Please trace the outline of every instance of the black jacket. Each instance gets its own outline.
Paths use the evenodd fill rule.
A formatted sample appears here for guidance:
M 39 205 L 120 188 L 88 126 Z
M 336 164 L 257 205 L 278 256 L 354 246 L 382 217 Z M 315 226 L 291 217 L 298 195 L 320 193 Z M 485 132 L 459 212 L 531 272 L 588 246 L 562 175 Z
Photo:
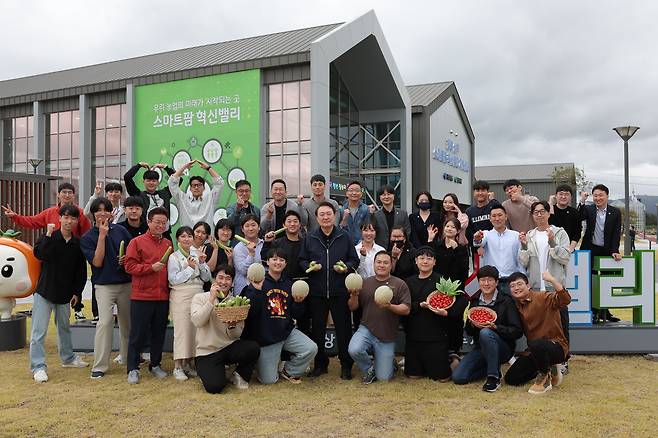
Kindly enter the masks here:
M 307 275 L 310 288 L 310 295 L 320 297 L 341 296 L 349 295 L 344 283 L 347 275 L 351 272 L 355 272 L 359 265 L 360 261 L 349 235 L 339 227 L 334 227 L 328 241 L 321 228 L 308 234 L 303 241 L 299 255 L 299 264 L 304 271 L 309 267 L 311 260 L 320 263 L 323 267 L 318 271 L 314 271 Z M 347 272 L 342 274 L 337 273 L 333 268 L 334 264 L 341 260 L 348 266 Z
M 149 194 L 145 191 L 140 190 L 134 182 L 134 178 L 141 167 L 138 163 L 127 171 L 124 176 L 124 180 L 128 194 L 131 196 L 139 196 L 144 204 L 142 216 L 145 224 L 150 203 L 149 198 Z M 164 202 L 163 206 L 169 213 L 170 209 L 170 201 L 172 196 L 167 185 L 165 187 L 156 191 L 156 193 Z M 168 176 L 172 176 L 176 171 L 167 165 L 164 169 Z
M 568 234 L 570 241 L 574 241 L 576 242 L 580 241 L 582 232 L 582 222 L 579 211 L 573 207 L 567 206 L 564 210 L 554 205 L 554 213 L 549 218 L 549 224 L 552 225 L 563 228 Z
M 285 234 L 271 242 L 264 242 L 261 251 L 261 259 L 266 266 L 267 254 L 271 248 L 277 248 L 282 249 L 286 254 L 286 267 L 283 273 L 287 278 L 296 279 L 307 276 L 299 264 L 299 255 L 303 240 L 293 241 L 289 240 Z
M 607 212 L 604 227 L 604 243 L 603 248 L 606 254 L 612 255 L 614 253 L 618 253 L 621 236 L 621 211 L 615 207 L 607 204 Z M 593 246 L 592 240 L 596 222 L 597 208 L 594 204 L 586 205 L 580 204 L 578 209 L 581 220 L 586 220 L 586 228 L 580 248 L 584 250 L 591 250 Z
M 447 279 L 461 281 L 460 290 L 464 290 L 466 279 L 468 278 L 469 264 L 468 249 L 466 245 L 459 245 L 454 249 L 446 247 L 444 241 L 438 241 L 433 245 L 436 257 L 436 263 L 434 268 L 434 272 L 438 273 L 440 277 Z
M 418 273 L 417 267 L 415 261 L 415 250 L 408 241 L 406 241 L 399 258 L 396 262 L 395 268 L 390 275 L 403 279 Z M 389 243 L 387 250 L 391 254 L 392 245 Z
M 511 352 L 515 352 L 515 341 L 523 335 L 523 331 L 520 317 L 514 301 L 512 297 L 499 291 L 496 300 L 492 306 L 482 306 L 492 308 L 497 314 L 497 319 L 495 322 L 496 328 L 495 330 L 507 344 Z M 476 327 L 467 319 L 465 326 L 465 331 L 474 338 L 475 345 L 479 345 L 479 333 L 480 329 Z M 481 291 L 478 291 L 472 298 L 471 303 L 471 307 L 479 306 L 479 302 Z
M 374 213 L 373 217 L 375 226 L 376 234 L 375 243 L 385 248 L 388 246 L 391 231 L 388 226 L 386 216 L 383 207 Z M 409 217 L 405 210 L 394 207 L 393 212 L 394 217 L 393 222 L 393 227 L 402 226 L 408 239 L 411 232 Z
M 86 260 L 80 247 L 80 240 L 73 235 L 67 243 L 59 230 L 55 230 L 50 237 L 42 235 L 34 245 L 34 255 L 42 261 L 41 270 L 37 286 L 36 292 L 53 303 L 58 304 L 67 304 L 75 294 L 80 302 L 87 279 L 87 267 Z

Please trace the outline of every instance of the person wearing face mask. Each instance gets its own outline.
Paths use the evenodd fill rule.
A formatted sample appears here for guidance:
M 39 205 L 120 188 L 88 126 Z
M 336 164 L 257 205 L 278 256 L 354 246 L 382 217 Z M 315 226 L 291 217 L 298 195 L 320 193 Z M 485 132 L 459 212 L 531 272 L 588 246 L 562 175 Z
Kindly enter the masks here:
M 436 229 L 435 234 L 441 226 L 441 217 L 439 213 L 431 211 L 433 199 L 430 193 L 426 191 L 421 191 L 416 196 L 416 203 L 419 209 L 418 212 L 410 214 L 409 219 L 411 229 L 410 238 L 412 245 L 417 248 L 422 246 L 432 242 L 428 239 L 428 230 Z
M 388 246 L 388 250 L 392 257 L 393 267 L 392 275 L 404 279 L 417 273 L 417 267 L 414 259 L 415 255 L 414 249 L 411 245 L 407 238 L 404 227 L 400 226 L 394 226 L 391 231 L 390 240 Z
M 408 214 L 404 209 L 396 208 L 394 204 L 395 200 L 395 189 L 390 185 L 385 185 L 379 189 L 378 196 L 383 207 L 374 213 L 374 222 L 377 234 L 376 239 L 376 243 L 382 247 L 387 247 L 390 237 L 390 233 L 394 226 L 399 226 L 403 227 L 406 233 L 410 233 L 410 227 Z

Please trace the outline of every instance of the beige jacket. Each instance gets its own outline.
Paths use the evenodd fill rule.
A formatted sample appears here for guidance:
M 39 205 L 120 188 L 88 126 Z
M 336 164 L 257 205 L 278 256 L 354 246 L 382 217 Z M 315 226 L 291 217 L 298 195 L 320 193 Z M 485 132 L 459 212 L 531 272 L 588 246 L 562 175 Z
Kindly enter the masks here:
M 238 323 L 236 327 L 229 329 L 227 325 L 219 320 L 214 310 L 214 306 L 209 300 L 210 292 L 196 294 L 193 298 L 191 306 L 191 320 L 196 328 L 196 356 L 205 356 L 216 352 L 228 346 L 240 337 L 244 327 L 244 322 Z

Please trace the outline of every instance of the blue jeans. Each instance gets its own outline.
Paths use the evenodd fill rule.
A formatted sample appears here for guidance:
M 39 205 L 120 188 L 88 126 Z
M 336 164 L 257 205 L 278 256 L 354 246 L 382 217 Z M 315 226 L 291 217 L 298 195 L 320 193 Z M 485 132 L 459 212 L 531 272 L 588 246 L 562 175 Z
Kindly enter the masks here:
M 348 347 L 348 351 L 350 355 L 354 360 L 364 376 L 373 365 L 373 361 L 369 355 L 374 354 L 374 369 L 377 380 L 382 381 L 387 381 L 391 379 L 394 373 L 393 362 L 395 351 L 395 342 L 384 342 L 379 339 L 370 332 L 362 323 L 353 335 Z
M 459 384 L 464 384 L 490 376 L 500 378 L 500 364 L 508 361 L 511 356 L 510 349 L 504 340 L 492 329 L 485 328 L 480 330 L 479 335 L 479 345 L 476 345 L 473 350 L 464 357 L 453 372 L 452 377 L 454 383 Z
M 56 304 L 51 302 L 36 292 L 33 299 L 31 334 L 29 357 L 30 357 L 30 367 L 33 373 L 41 369 L 46 370 L 46 364 L 45 362 L 46 354 L 44 345 L 50 320 L 51 313 L 54 311 L 57 330 L 58 348 L 61 361 L 64 364 L 72 362 L 75 358 L 75 354 L 73 352 L 69 322 L 70 318 L 70 308 L 69 303 L 63 304 Z
M 317 345 L 307 336 L 294 327 L 287 339 L 277 343 L 261 347 L 257 363 L 258 380 L 264 384 L 272 384 L 278 382 L 278 365 L 280 361 L 282 350 L 288 351 L 292 355 L 291 359 L 285 362 L 284 370 L 291 376 L 300 376 L 304 374 L 317 352 Z

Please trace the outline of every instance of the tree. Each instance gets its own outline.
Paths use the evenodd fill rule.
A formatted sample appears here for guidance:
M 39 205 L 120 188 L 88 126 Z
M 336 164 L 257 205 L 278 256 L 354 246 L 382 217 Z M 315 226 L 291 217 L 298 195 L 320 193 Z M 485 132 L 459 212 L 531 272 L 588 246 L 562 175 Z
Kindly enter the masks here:
M 556 185 L 563 184 L 568 184 L 575 188 L 576 193 L 583 191 L 589 191 L 592 185 L 591 181 L 587 179 L 583 169 L 573 166 L 558 166 L 560 167 L 555 167 L 550 176 Z

